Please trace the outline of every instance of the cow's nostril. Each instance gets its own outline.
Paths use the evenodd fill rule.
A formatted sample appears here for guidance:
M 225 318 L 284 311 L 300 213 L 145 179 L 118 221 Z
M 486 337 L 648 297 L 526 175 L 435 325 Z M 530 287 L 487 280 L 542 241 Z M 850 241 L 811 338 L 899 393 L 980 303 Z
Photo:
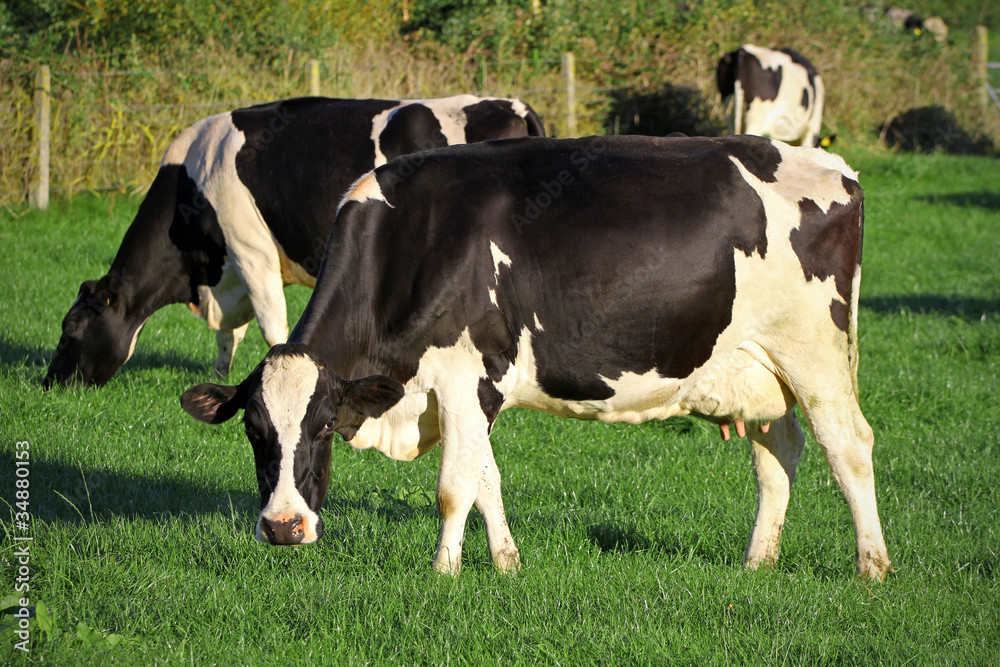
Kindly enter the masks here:
M 261 531 L 267 542 L 273 544 L 275 543 L 275 537 L 273 529 L 271 527 L 271 522 L 265 519 L 261 521 Z
M 269 543 L 276 545 L 288 545 L 301 544 L 305 536 L 304 527 L 304 521 L 301 514 L 296 514 L 288 520 L 272 520 L 265 518 L 262 519 L 261 524 L 262 533 Z

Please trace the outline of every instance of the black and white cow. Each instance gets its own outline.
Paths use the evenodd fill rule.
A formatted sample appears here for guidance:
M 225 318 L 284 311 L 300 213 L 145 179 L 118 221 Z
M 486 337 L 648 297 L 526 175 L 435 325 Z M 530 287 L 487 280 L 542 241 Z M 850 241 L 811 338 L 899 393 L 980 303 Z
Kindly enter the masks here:
M 311 301 L 285 345 L 276 346 L 240 385 L 201 384 L 186 391 L 180 401 L 187 413 L 205 422 L 222 423 L 240 411 L 254 450 L 261 501 L 257 538 L 276 544 L 312 543 L 324 532 L 319 513 L 329 482 L 331 438 L 336 432 L 356 448 L 374 448 L 396 460 L 412 460 L 442 442 L 437 501 L 443 525 L 434 567 L 444 572 L 458 572 L 467 515 L 474 505 L 484 517 L 492 560 L 501 571 L 519 568 L 519 556 L 506 522 L 489 434 L 500 411 L 517 405 L 568 417 L 633 423 L 695 413 L 749 437 L 759 490 L 757 516 L 743 562 L 750 567 L 775 561 L 789 493 L 805 440 L 793 409 L 798 402 L 850 506 L 855 525 L 858 575 L 880 579 L 891 569 L 877 511 L 872 459 L 873 433 L 859 408 L 857 322 L 863 213 L 858 177 L 837 155 L 751 136 L 708 138 L 624 137 L 520 140 L 448 148 L 427 153 L 419 170 L 398 159 L 361 178 L 343 200 Z
M 824 106 L 824 87 L 822 79 L 809 61 L 791 49 L 774 50 L 748 44 L 721 57 L 717 65 L 716 76 L 717 85 L 725 106 L 729 131 L 733 134 L 750 134 L 777 139 L 791 144 L 811 147 L 820 145 L 822 118 Z
M 367 171 L 401 155 L 452 144 L 545 134 L 538 116 L 521 100 L 462 96 L 414 101 L 299 98 L 246 108 L 205 118 L 184 131 L 167 149 L 157 175 L 124 238 L 107 276 L 84 282 L 63 323 L 63 332 L 43 384 L 76 382 L 104 385 L 130 357 L 143 325 L 156 310 L 173 303 L 186 303 L 217 332 L 219 355 L 214 368 L 219 375 L 228 375 L 234 352 L 254 315 L 268 344 L 283 343 L 289 334 L 283 286 L 292 283 L 314 286 L 324 246 L 341 198 L 352 182 Z

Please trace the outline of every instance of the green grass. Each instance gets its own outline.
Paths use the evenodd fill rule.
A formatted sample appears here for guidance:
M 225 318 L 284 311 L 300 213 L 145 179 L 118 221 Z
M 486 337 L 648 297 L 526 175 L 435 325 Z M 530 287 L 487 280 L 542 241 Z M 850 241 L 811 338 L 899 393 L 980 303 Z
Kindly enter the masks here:
M 462 575 L 456 580 L 429 574 L 439 528 L 433 499 L 438 453 L 404 464 L 338 445 L 324 517 L 328 532 L 318 544 L 296 549 L 265 548 L 250 534 L 258 505 L 250 448 L 237 423 L 208 427 L 187 417 L 177 404 L 181 391 L 210 377 L 215 337 L 181 305 L 162 310 L 148 322 L 133 359 L 103 390 L 40 390 L 40 381 L 79 282 L 103 274 L 137 205 L 136 199 L 80 196 L 42 213 L 0 217 L 0 285 L 0 499 L 13 508 L 15 442 L 30 441 L 31 604 L 44 603 L 32 625 L 31 653 L 20 654 L 6 616 L 0 638 L 0 659 L 18 664 L 584 664 L 995 664 L 1000 658 L 999 419 L 996 408 L 1000 385 L 1000 168 L 996 160 L 938 155 L 898 155 L 849 149 L 845 157 L 862 172 L 867 216 L 860 334 L 862 406 L 876 433 L 875 461 L 881 518 L 897 573 L 879 586 L 855 581 L 851 519 L 819 449 L 809 440 L 792 494 L 778 567 L 747 573 L 739 565 L 755 511 L 756 490 L 744 441 L 722 443 L 715 428 L 690 418 L 635 426 L 577 422 L 516 409 L 501 416 L 493 437 L 511 525 L 526 567 L 519 576 L 501 576 L 492 571 L 481 518 L 469 522 Z M 4 508 L 0 600 L 14 591 L 16 564 L 13 515 Z M 234 377 L 243 378 L 266 351 L 254 327 L 237 356 Z M 290 289 L 291 313 L 300 312 L 310 292 Z

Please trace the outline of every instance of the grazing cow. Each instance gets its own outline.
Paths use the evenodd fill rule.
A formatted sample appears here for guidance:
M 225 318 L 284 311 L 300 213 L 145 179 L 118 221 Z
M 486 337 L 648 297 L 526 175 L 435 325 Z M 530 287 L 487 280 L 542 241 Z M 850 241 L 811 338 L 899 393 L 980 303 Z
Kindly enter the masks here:
M 925 29 L 930 32 L 938 43 L 944 43 L 947 41 L 948 33 L 948 24 L 939 16 L 932 16 L 923 21 L 924 30 Z
M 805 58 L 791 49 L 773 50 L 748 44 L 725 55 L 717 63 L 716 82 L 725 106 L 730 134 L 751 134 L 777 139 L 791 144 L 812 147 L 821 145 L 821 128 L 824 105 L 824 85 L 814 66 Z M 832 138 L 823 143 L 828 145 Z
M 897 7 L 890 7 L 886 9 L 886 15 L 891 23 L 896 27 L 919 36 L 922 32 L 924 25 L 923 19 L 913 11 Z
M 695 413 L 749 437 L 758 486 L 758 513 L 743 562 L 750 567 L 775 561 L 792 482 L 805 439 L 793 408 L 798 402 L 849 504 L 855 524 L 858 575 L 881 580 L 890 568 L 877 511 L 872 460 L 873 434 L 859 407 L 857 322 L 863 211 L 857 176 L 837 155 L 751 136 L 712 138 L 618 136 L 565 140 L 514 140 L 431 151 L 417 170 L 397 159 L 357 181 L 340 208 L 313 295 L 287 344 L 276 346 L 240 385 L 200 384 L 185 391 L 180 403 L 195 419 L 223 423 L 242 409 L 244 426 L 254 450 L 261 501 L 256 536 L 273 544 L 313 543 L 324 531 L 319 514 L 330 474 L 331 435 L 338 433 L 355 448 L 374 448 L 397 460 L 411 460 L 442 442 L 437 502 L 443 525 L 434 567 L 457 573 L 467 516 L 473 505 L 483 514 L 492 561 L 501 571 L 519 568 L 519 556 L 505 519 L 497 468 L 488 437 L 500 411 L 517 405 L 568 417 L 633 423 Z
M 84 283 L 63 322 L 63 332 L 43 383 L 46 388 L 57 383 L 105 384 L 130 357 L 144 323 L 156 310 L 173 303 L 186 303 L 217 332 L 219 354 L 214 370 L 221 376 L 228 375 L 234 352 L 254 315 L 268 344 L 283 343 L 289 334 L 283 286 L 294 282 L 312 287 L 338 204 L 347 187 L 363 173 L 397 156 L 444 145 L 545 134 L 537 115 L 521 100 L 462 96 L 414 101 L 299 98 L 237 110 L 202 119 L 183 132 L 168 148 L 157 175 L 123 241 L 107 275 Z

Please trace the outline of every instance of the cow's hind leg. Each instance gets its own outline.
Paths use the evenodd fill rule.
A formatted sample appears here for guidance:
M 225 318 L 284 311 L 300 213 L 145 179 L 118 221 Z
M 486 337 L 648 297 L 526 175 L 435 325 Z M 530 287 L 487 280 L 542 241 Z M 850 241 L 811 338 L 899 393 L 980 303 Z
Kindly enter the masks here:
M 882 580 L 888 572 L 893 571 L 884 540 L 877 508 L 872 457 L 874 439 L 872 430 L 861 412 L 853 393 L 837 395 L 813 395 L 802 401 L 803 411 L 818 443 L 822 449 L 835 479 L 844 495 L 851 512 L 855 529 L 857 573 L 859 577 Z
M 217 376 L 221 378 L 227 377 L 230 372 L 236 349 L 245 337 L 249 323 L 246 323 L 233 329 L 226 330 L 222 329 L 218 330 L 216 334 L 218 349 L 218 356 L 214 367 L 214 371 Z
M 804 446 L 804 437 L 793 408 L 781 418 L 773 421 L 766 433 L 758 427 L 750 427 L 748 432 L 754 469 L 758 488 L 758 503 L 755 523 L 743 560 L 744 567 L 757 568 L 762 564 L 771 565 L 776 562 L 783 525 L 798 462 Z
M 486 526 L 489 549 L 494 566 L 501 572 L 519 571 L 521 567 L 519 553 L 509 529 L 501 495 L 501 477 L 491 447 L 488 447 L 479 483 L 478 494 L 474 503 L 476 508 L 482 515 Z

